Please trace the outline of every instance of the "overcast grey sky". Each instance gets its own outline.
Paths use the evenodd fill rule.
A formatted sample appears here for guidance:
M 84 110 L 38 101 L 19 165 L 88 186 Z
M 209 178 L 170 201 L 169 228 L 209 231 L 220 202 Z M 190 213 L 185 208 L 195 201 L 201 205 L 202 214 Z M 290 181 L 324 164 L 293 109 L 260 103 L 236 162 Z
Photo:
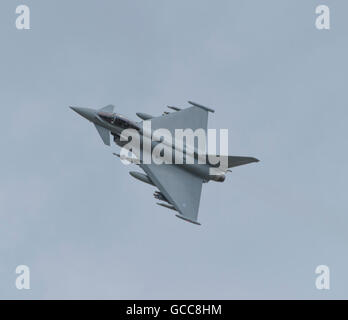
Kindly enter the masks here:
M 0 298 L 42 299 L 59 298 L 156 299 L 233 298 L 348 298 L 347 121 L 348 1 L 306 0 L 167 1 L 161 0 L 104 1 L 2 0 L 0 6 L 1 69 L 0 74 L 1 135 L 0 222 Z M 104 146 L 93 126 L 69 109 L 69 105 L 98 108 L 113 103 L 119 113 L 136 119 L 136 111 L 160 115 L 167 104 L 185 106 L 187 100 L 197 101 L 216 110 L 209 118 L 209 128 L 229 128 L 229 154 L 256 156 L 261 162 L 234 169 L 223 184 L 213 182 L 204 185 L 198 219 L 203 225 L 199 227 L 175 218 L 172 212 L 156 205 L 152 187 L 133 179 L 127 172 L 138 168 L 124 166 L 112 153 L 118 148 Z M 315 28 L 315 6 L 327 3 L 331 10 L 331 30 L 320 31 Z M 27 4 L 31 10 L 31 31 L 15 29 L 15 9 L 18 4 Z M 18 291 L 15 286 L 15 267 L 20 264 L 29 265 L 31 272 L 31 289 Z M 331 290 L 315 289 L 315 267 L 321 264 L 329 265 L 331 273 Z

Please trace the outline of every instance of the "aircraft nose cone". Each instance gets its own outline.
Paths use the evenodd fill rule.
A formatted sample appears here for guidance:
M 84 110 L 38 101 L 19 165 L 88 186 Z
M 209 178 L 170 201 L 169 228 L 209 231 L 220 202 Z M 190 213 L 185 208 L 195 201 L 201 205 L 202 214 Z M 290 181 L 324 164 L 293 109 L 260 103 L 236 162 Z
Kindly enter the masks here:
M 85 108 L 74 107 L 70 106 L 71 109 L 77 113 L 82 116 L 84 115 L 84 110 Z
M 70 106 L 71 109 L 83 117 L 91 121 L 95 118 L 95 111 L 92 109 L 87 108 L 75 107 Z

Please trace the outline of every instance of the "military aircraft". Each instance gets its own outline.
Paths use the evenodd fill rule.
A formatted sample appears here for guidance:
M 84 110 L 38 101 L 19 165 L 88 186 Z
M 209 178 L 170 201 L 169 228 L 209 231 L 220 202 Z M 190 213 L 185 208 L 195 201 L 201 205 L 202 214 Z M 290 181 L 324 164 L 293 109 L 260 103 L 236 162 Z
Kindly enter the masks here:
M 146 173 L 131 171 L 130 174 L 135 178 L 160 189 L 154 193 L 154 197 L 162 202 L 156 203 L 162 206 L 177 212 L 176 216 L 188 222 L 199 225 L 201 224 L 197 220 L 202 187 L 202 184 L 211 181 L 224 182 L 226 173 L 230 171 L 229 168 L 260 161 L 254 157 L 232 156 L 227 156 L 225 168 L 221 169 L 215 162 L 214 164 L 206 154 L 207 161 L 204 165 L 197 162 L 199 156 L 196 148 L 192 145 L 193 163 L 167 164 L 145 163 L 140 155 L 140 159 L 128 158 L 125 159 L 138 165 Z M 142 127 L 143 121 L 137 122 L 132 121 L 121 115 L 114 112 L 114 105 L 109 105 L 97 110 L 89 108 L 71 107 L 70 108 L 94 124 L 101 138 L 106 145 L 110 146 L 110 134 L 112 135 L 116 144 L 122 148 L 129 140 L 121 139 L 123 130 L 128 129 L 134 129 L 143 137 L 147 134 L 151 135 L 155 130 L 164 128 L 174 135 L 176 129 L 202 129 L 207 130 L 208 113 L 215 111 L 198 103 L 189 101 L 191 106 L 184 109 L 173 106 L 167 106 L 174 112 L 164 112 L 161 116 L 155 117 L 145 113 L 136 113 L 139 118 L 151 124 L 151 133 L 144 132 Z M 153 150 L 160 141 L 151 141 L 151 150 Z M 172 149 L 177 148 L 173 143 Z M 121 155 L 113 153 L 119 157 Z

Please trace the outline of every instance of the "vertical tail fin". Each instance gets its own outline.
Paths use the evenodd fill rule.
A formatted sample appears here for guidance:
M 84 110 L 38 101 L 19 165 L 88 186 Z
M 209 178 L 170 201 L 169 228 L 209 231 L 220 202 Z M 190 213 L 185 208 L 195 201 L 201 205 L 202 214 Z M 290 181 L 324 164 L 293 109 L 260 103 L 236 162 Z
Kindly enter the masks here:
M 259 160 L 253 157 L 235 156 L 228 156 L 228 168 L 235 167 L 247 164 L 254 162 L 259 162 Z M 218 155 L 209 155 L 207 161 L 209 164 L 209 159 L 211 159 L 211 160 L 221 157 Z M 212 161 L 213 163 L 217 161 Z

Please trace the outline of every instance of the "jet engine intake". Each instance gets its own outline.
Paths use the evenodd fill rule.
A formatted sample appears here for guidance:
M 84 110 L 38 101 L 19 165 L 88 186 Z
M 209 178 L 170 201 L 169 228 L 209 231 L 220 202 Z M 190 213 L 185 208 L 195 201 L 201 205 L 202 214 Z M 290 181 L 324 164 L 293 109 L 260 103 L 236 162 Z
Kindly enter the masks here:
M 220 174 L 222 175 L 213 175 L 211 176 L 211 180 L 213 180 L 217 182 L 224 182 L 226 177 L 225 174 Z
M 154 192 L 154 197 L 159 200 L 164 201 L 169 203 L 169 202 L 161 192 L 157 191 Z

